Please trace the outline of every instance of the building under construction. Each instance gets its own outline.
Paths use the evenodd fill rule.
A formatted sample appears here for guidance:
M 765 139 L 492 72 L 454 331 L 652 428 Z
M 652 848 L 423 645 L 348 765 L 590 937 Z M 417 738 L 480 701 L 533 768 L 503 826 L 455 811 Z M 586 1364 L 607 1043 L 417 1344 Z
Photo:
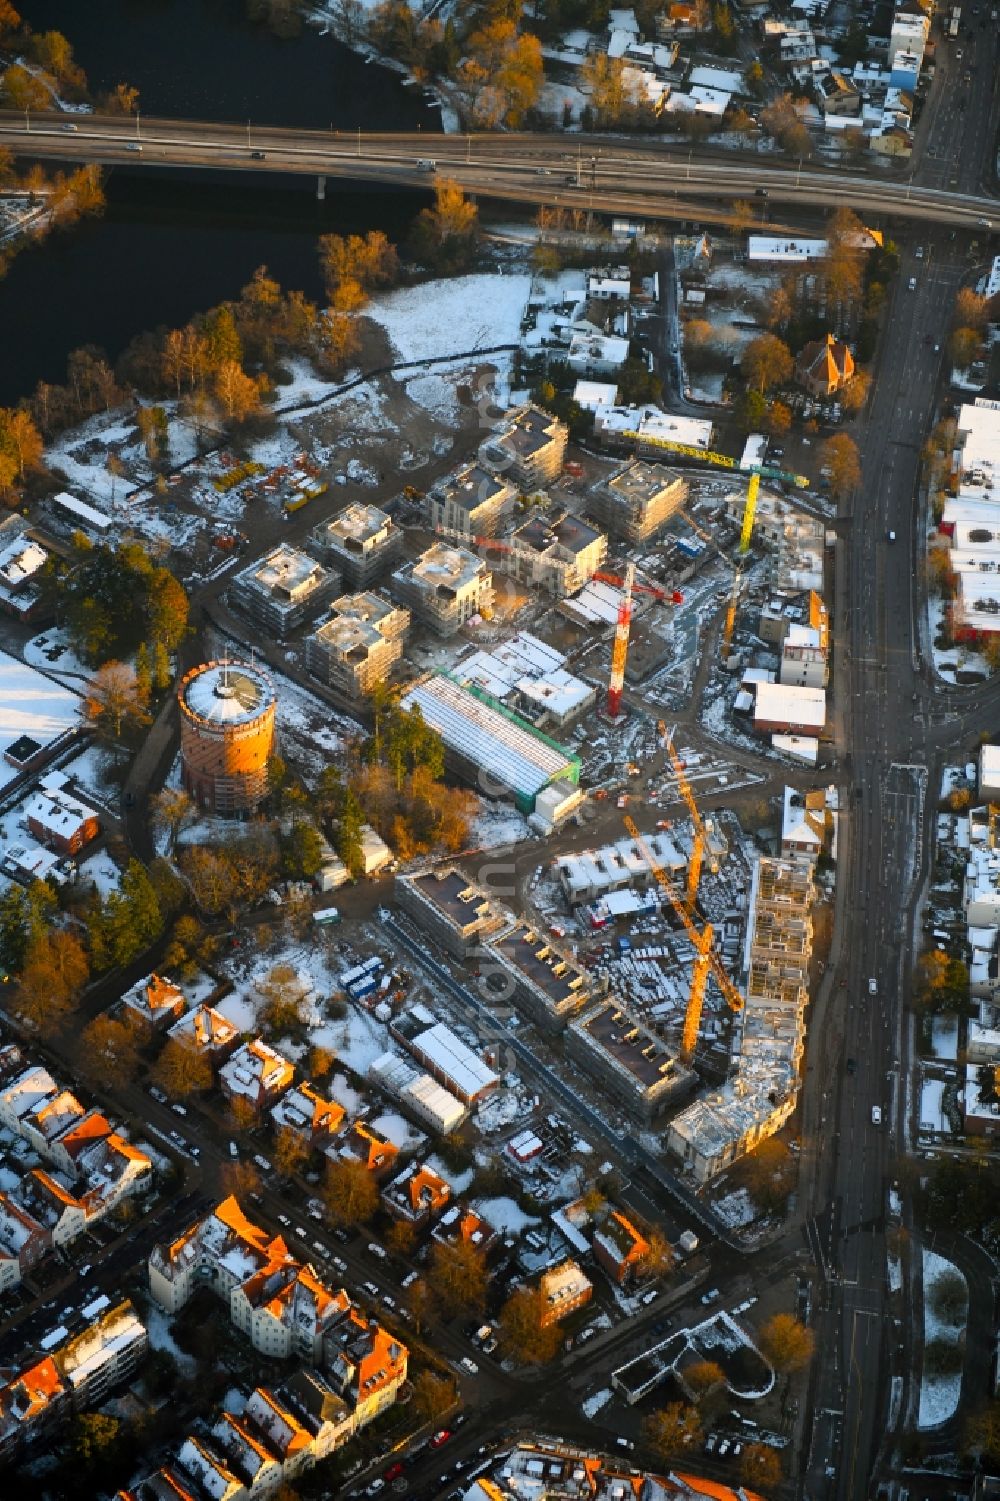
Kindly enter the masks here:
M 370 694 L 375 686 L 386 681 L 402 654 L 404 640 L 410 624 L 410 612 L 380 594 L 369 592 L 338 597 L 331 607 L 331 616 L 306 641 L 305 659 L 308 670 L 323 683 L 350 702 Z
M 240 815 L 254 811 L 266 796 L 268 787 L 268 763 L 274 750 L 276 701 L 274 687 L 268 675 L 255 666 L 236 661 L 214 661 L 187 672 L 177 690 L 181 719 L 181 766 L 184 785 L 200 806 L 225 816 Z
M 460 547 L 437 543 L 415 560 L 404 565 L 392 575 L 392 591 L 412 612 L 414 617 L 442 637 L 450 636 L 474 616 L 486 614 L 492 610 L 494 596 L 492 574 L 488 566 L 474 554 Z
M 813 894 L 811 862 L 802 858 L 780 859 L 761 857 L 754 868 L 743 970 L 744 1008 L 734 1058 L 735 1072 L 723 1089 L 692 1103 L 670 1123 L 669 1146 L 700 1182 L 705 1182 L 781 1128 L 795 1110 L 804 1044 L 812 932 L 811 905 Z
M 511 536 L 509 551 L 500 558 L 499 566 L 535 591 L 543 591 L 559 599 L 576 592 L 602 567 L 607 553 L 607 538 L 603 533 L 569 511 L 553 517 L 538 513 L 531 517 Z
M 355 501 L 334 517 L 321 523 L 310 532 L 307 542 L 308 549 L 325 564 L 337 569 L 347 587 L 352 590 L 367 590 L 398 561 L 402 552 L 403 536 L 388 514 L 374 506 Z
M 643 543 L 655 535 L 686 502 L 689 494 L 688 480 L 675 470 L 641 460 L 632 460 L 592 489 L 589 510 L 611 536 L 632 545 Z
M 493 536 L 502 517 L 513 503 L 516 491 L 503 477 L 499 477 L 476 464 L 470 464 L 438 481 L 427 494 L 425 502 L 430 526 L 465 536 Z
M 633 1116 L 645 1122 L 652 1120 L 694 1088 L 697 1075 L 686 1067 L 659 1037 L 621 1008 L 613 998 L 601 1001 L 577 1020 L 570 1023 L 566 1032 L 566 1052 L 579 1063 Z

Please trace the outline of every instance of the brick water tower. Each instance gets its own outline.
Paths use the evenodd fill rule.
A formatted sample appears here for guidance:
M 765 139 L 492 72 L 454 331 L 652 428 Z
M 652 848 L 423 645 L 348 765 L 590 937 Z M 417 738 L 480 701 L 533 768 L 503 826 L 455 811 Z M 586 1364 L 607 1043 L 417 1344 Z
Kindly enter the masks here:
M 254 811 L 267 794 L 268 762 L 274 749 L 276 696 L 270 677 L 257 667 L 240 661 L 226 660 L 207 663 L 189 671 L 177 689 L 181 718 L 181 755 L 183 784 L 201 806 L 223 815 L 236 815 Z

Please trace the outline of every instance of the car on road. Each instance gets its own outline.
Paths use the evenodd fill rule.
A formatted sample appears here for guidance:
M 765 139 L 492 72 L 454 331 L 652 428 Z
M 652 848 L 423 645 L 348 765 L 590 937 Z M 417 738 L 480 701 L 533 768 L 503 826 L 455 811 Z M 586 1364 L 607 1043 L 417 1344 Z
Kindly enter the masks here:
M 151 1085 L 148 1092 L 153 1099 L 160 1103 L 167 1103 L 167 1097 L 165 1093 L 155 1085 Z
M 288 1216 L 279 1213 L 277 1217 L 278 1221 L 284 1228 L 291 1228 L 291 1222 Z
M 251 152 L 251 158 L 254 160 L 265 160 L 266 154 L 262 151 L 256 150 Z
M 877 982 L 875 977 L 870 977 L 868 981 L 868 991 L 871 996 L 877 994 Z
M 924 248 L 922 245 L 918 245 L 915 250 L 915 255 L 917 259 L 922 259 L 924 255 Z
M 619 1448 L 630 1451 L 634 1450 L 635 1445 L 633 1441 L 620 1435 L 615 1437 L 615 1443 Z
M 855 1074 L 857 1067 L 857 1060 L 852 1057 L 848 1057 L 846 1063 L 847 1074 L 851 1075 Z
M 381 1245 L 375 1242 L 371 1242 L 367 1244 L 367 1249 L 370 1254 L 382 1261 L 386 1261 L 388 1257 L 387 1253 Z
M 378 1477 L 369 1484 L 364 1493 L 367 1497 L 372 1497 L 380 1493 L 385 1487 L 385 1479 Z
M 238 1159 L 239 1155 L 239 1151 L 236 1141 L 230 1140 L 228 1145 L 230 1157 L 234 1160 Z
M 388 1483 L 396 1479 L 404 1473 L 404 1466 L 402 1462 L 397 1461 L 391 1465 L 384 1473 L 383 1477 L 384 1481 Z
M 463 1369 L 469 1374 L 474 1376 L 478 1374 L 479 1368 L 476 1362 L 466 1356 L 461 1359 L 460 1363 Z
M 178 1103 L 171 1104 L 172 1111 L 179 1116 L 184 1117 L 187 1115 L 187 1108 Z
M 873 1125 L 880 1125 L 882 1122 L 882 1115 L 881 1108 L 877 1105 L 873 1105 L 871 1108 L 871 1119 Z
M 702 1304 L 706 1306 L 711 1304 L 718 1300 L 721 1295 L 719 1288 L 711 1288 L 702 1295 L 700 1300 Z
M 440 1447 L 445 1444 L 452 1435 L 450 1429 L 442 1429 L 435 1433 L 430 1441 L 430 1447 L 435 1449 Z
M 890 529 L 887 532 L 887 540 L 890 544 L 895 542 L 896 538 L 896 534 L 894 530 Z
M 336 1270 L 341 1276 L 346 1275 L 348 1269 L 347 1264 L 341 1257 L 334 1255 L 331 1259 L 332 1264 Z
M 912 291 L 916 290 L 917 282 L 916 277 L 912 276 L 908 279 L 908 290 Z

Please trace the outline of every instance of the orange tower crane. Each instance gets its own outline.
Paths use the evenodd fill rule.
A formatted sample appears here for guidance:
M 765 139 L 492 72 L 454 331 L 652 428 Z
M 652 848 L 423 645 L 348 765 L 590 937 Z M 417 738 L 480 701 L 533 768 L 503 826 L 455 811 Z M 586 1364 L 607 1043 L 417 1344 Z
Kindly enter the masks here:
M 681 1056 L 686 1063 L 693 1057 L 699 1032 L 708 976 L 711 973 L 731 1010 L 736 1014 L 744 1008 L 744 998 L 728 974 L 714 945 L 714 931 L 708 922 L 699 933 L 686 902 L 680 895 L 667 874 L 654 858 L 650 849 L 631 817 L 626 816 L 623 823 L 645 858 L 652 873 L 680 919 L 696 953 L 682 1035 Z
M 613 720 L 620 715 L 632 612 L 632 594 L 634 583 L 635 565 L 629 560 L 624 577 L 623 595 L 619 606 L 616 629 L 612 652 L 607 701 L 607 713 Z
M 685 772 L 684 765 L 672 740 L 667 740 L 667 747 L 681 795 L 687 807 L 693 826 L 693 844 L 688 868 L 686 900 L 689 910 L 693 911 L 699 885 L 707 836 L 703 821 Z

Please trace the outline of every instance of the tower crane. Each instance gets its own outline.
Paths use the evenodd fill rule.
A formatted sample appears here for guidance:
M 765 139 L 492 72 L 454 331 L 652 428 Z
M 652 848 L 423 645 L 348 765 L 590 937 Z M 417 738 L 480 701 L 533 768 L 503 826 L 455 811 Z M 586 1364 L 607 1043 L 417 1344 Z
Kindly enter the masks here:
M 706 829 L 684 769 L 684 765 L 672 740 L 668 738 L 667 747 L 681 796 L 687 807 L 693 826 L 693 839 L 691 855 L 688 867 L 686 899 L 689 912 L 693 912 L 698 890 L 707 839 Z
M 634 585 L 635 565 L 630 560 L 626 567 L 623 584 L 623 594 L 619 607 L 611 660 L 611 668 L 607 699 L 607 710 L 609 717 L 616 720 L 620 713 L 632 613 L 632 593 Z
M 712 974 L 728 1006 L 736 1014 L 744 1008 L 744 998 L 728 974 L 714 945 L 714 933 L 711 923 L 706 923 L 700 933 L 685 901 L 678 892 L 666 872 L 653 857 L 652 852 L 631 817 L 625 816 L 624 825 L 642 853 L 652 873 L 680 920 L 695 951 L 691 982 L 682 1035 L 681 1054 L 686 1063 L 693 1057 L 699 1032 L 708 975 Z

